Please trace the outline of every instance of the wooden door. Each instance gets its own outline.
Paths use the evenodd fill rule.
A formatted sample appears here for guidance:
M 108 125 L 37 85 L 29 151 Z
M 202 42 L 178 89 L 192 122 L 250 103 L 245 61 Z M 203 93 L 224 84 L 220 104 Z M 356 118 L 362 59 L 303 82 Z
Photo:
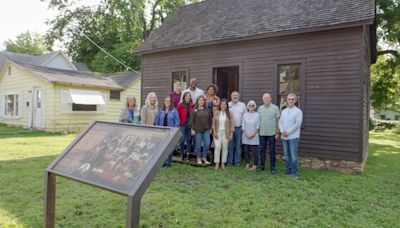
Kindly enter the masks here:
M 218 89 L 218 93 L 217 94 L 221 99 L 224 98 L 230 100 L 230 96 L 233 91 L 239 91 L 239 66 L 232 66 L 228 67 L 222 67 L 214 68 L 213 71 L 213 83 L 217 85 Z

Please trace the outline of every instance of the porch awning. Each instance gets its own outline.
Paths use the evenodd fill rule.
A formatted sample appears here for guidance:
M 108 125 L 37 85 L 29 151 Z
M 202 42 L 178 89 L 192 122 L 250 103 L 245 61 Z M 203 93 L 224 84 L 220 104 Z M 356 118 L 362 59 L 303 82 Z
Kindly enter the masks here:
M 83 90 L 69 89 L 69 92 L 73 103 L 77 104 L 94 105 L 105 105 L 105 103 L 103 97 L 100 92 L 97 91 Z

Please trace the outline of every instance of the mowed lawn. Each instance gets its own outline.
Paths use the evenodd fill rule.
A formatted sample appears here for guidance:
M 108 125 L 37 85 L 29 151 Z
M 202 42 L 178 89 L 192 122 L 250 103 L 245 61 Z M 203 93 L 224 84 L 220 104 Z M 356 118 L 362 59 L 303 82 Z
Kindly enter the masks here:
M 400 135 L 393 133 L 370 133 L 370 151 L 366 171 L 359 175 L 348 175 L 326 170 L 301 169 L 298 180 L 289 179 L 283 174 L 283 164 L 278 165 L 278 175 L 272 176 L 267 172 L 258 173 L 245 171 L 242 167 L 216 171 L 211 168 L 198 168 L 185 165 L 173 164 L 172 168 L 162 169 L 147 191 L 142 201 L 141 216 L 141 227 L 299 227 L 400 227 Z M 0 227 L 43 227 L 43 213 L 44 171 L 49 164 L 73 139 L 76 135 L 65 135 L 26 131 L 16 128 L 10 128 L 0 125 Z M 57 227 L 125 227 L 126 199 L 122 196 L 62 178 L 57 178 L 57 198 L 56 211 Z

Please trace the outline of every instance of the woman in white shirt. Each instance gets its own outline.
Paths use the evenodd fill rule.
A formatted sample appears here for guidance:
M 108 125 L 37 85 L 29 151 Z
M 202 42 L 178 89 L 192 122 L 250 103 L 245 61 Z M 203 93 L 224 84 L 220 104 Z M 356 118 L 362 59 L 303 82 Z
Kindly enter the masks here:
M 221 99 L 219 106 L 219 111 L 215 112 L 212 123 L 212 130 L 214 141 L 215 146 L 214 153 L 214 157 L 215 169 L 219 169 L 219 165 L 221 162 L 221 168 L 225 170 L 225 164 L 227 161 L 229 141 L 233 138 L 234 124 L 233 120 L 231 117 L 228 106 L 228 101 L 225 99 Z M 221 154 L 221 149 L 222 151 L 222 157 Z
M 258 153 L 260 141 L 259 140 L 259 135 L 258 131 L 260 126 L 260 117 L 258 112 L 256 112 L 256 104 L 254 100 L 250 100 L 247 105 L 248 112 L 243 115 L 242 122 L 242 132 L 243 130 L 242 139 L 242 144 L 245 145 L 245 150 L 246 170 L 250 170 L 253 171 L 257 169 L 258 161 Z M 250 169 L 250 146 L 253 150 L 254 164 Z

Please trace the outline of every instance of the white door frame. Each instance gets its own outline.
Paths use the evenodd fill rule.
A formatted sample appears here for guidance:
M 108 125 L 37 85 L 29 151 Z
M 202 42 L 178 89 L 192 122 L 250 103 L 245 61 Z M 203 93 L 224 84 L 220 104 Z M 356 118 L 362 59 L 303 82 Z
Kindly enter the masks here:
M 32 119 L 31 123 L 32 123 L 31 127 L 34 128 L 44 129 L 45 127 L 45 88 L 42 86 L 36 86 L 38 87 L 33 87 L 32 92 L 32 97 L 31 95 L 32 102 L 31 109 L 32 109 L 30 118 Z M 40 116 L 37 116 L 38 112 L 37 111 L 37 93 L 38 89 L 40 92 Z

